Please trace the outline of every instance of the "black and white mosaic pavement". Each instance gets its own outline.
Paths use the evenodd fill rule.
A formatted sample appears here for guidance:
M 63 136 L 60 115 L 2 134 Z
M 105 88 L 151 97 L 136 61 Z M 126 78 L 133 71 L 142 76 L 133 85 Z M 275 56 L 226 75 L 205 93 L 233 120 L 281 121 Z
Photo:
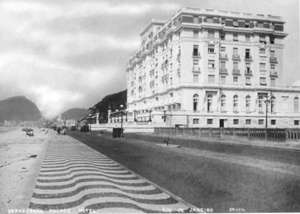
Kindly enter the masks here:
M 62 210 L 67 209 L 72 213 L 160 213 L 168 211 L 177 212 L 188 212 L 190 206 L 177 197 L 172 196 L 167 192 L 127 169 L 106 156 L 98 152 L 78 141 L 67 136 L 56 136 L 54 140 L 50 140 L 36 184 L 29 208 L 43 210 L 44 212 L 51 212 L 51 210 Z

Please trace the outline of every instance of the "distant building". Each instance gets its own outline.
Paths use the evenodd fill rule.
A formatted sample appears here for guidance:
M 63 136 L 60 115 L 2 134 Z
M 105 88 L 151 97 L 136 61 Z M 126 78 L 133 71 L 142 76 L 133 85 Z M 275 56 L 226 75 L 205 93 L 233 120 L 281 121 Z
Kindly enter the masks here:
M 277 16 L 221 11 L 192 8 L 183 8 L 167 21 L 153 21 L 140 33 L 142 45 L 129 60 L 127 68 L 127 110 L 133 114 L 134 121 L 150 121 L 157 126 L 173 126 L 181 124 L 190 127 L 253 127 L 263 128 L 266 124 L 266 111 L 268 111 L 268 128 L 279 127 L 299 128 L 299 109 L 300 85 L 297 81 L 293 86 L 285 87 L 284 82 L 287 72 L 283 70 L 283 61 L 284 39 L 287 35 L 284 31 L 284 21 Z
M 77 124 L 77 120 L 75 119 L 66 119 L 65 122 L 66 127 L 70 128 L 72 126 L 76 126 Z

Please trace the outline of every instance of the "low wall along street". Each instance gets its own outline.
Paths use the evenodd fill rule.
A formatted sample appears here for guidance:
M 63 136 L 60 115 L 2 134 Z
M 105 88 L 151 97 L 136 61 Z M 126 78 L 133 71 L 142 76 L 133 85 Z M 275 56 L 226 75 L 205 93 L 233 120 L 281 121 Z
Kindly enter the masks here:
M 300 141 L 300 129 L 285 129 L 245 128 L 199 128 L 167 127 L 156 127 L 150 123 L 123 123 L 124 133 L 152 133 L 158 135 L 183 136 L 190 136 L 202 138 L 228 139 L 236 139 L 255 140 L 259 140 L 282 141 L 291 140 Z M 112 128 L 121 128 L 121 123 L 110 123 L 108 124 L 90 124 L 91 131 L 105 131 L 112 132 Z
M 133 122 L 135 123 L 124 123 L 123 125 L 124 133 L 154 133 L 154 126 L 150 123 L 139 123 Z M 105 131 L 112 132 L 113 128 L 121 128 L 121 124 L 119 123 L 111 123 L 107 124 L 90 124 L 91 130 L 92 131 Z
M 178 128 L 158 127 L 154 127 L 154 134 L 161 135 L 176 135 L 181 136 L 179 135 L 199 136 L 199 138 L 210 138 L 229 139 L 233 139 L 237 138 L 251 140 L 263 140 L 278 141 L 293 140 L 300 141 L 300 129 L 268 129 L 248 128 L 250 129 L 244 128 Z

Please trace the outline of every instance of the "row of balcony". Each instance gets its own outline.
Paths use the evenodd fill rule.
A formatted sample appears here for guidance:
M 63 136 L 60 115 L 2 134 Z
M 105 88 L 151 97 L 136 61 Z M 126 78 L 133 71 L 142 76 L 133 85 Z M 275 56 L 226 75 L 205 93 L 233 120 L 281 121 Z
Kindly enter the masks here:
M 232 72 L 233 75 L 241 75 L 240 69 L 233 69 Z M 244 74 L 248 76 L 252 76 L 253 74 L 252 70 L 245 70 L 245 73 Z M 221 68 L 219 72 L 221 74 L 228 74 L 228 73 L 227 69 Z M 277 77 L 278 75 L 277 71 L 270 71 L 270 76 Z

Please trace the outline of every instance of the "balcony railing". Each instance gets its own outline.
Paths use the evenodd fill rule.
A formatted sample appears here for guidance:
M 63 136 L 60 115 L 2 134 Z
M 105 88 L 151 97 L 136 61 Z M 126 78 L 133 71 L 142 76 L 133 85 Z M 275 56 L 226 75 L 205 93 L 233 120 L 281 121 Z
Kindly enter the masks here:
M 222 74 L 228 74 L 228 73 L 227 69 L 223 68 L 220 68 L 220 69 L 219 73 Z
M 228 60 L 227 54 L 220 54 L 219 58 L 222 60 Z
M 240 61 L 241 60 L 239 55 L 233 55 L 232 58 L 232 60 L 236 61 Z
M 199 72 L 200 74 L 200 67 L 198 66 L 193 66 L 192 71 L 195 72 Z
M 278 77 L 278 75 L 277 71 L 270 71 L 270 76 L 274 77 Z
M 277 63 L 278 62 L 276 57 L 270 57 L 270 63 Z
M 250 76 L 254 75 L 253 74 L 252 70 L 245 70 L 245 75 Z
M 245 61 L 248 62 L 252 62 L 253 61 L 252 56 L 245 56 Z
M 199 52 L 197 53 L 193 53 L 192 57 L 195 58 L 201 58 L 201 56 Z
M 266 70 L 260 70 L 260 75 L 261 75 L 265 76 L 267 72 Z
M 233 69 L 233 74 L 236 75 L 240 75 L 240 70 L 238 69 Z

